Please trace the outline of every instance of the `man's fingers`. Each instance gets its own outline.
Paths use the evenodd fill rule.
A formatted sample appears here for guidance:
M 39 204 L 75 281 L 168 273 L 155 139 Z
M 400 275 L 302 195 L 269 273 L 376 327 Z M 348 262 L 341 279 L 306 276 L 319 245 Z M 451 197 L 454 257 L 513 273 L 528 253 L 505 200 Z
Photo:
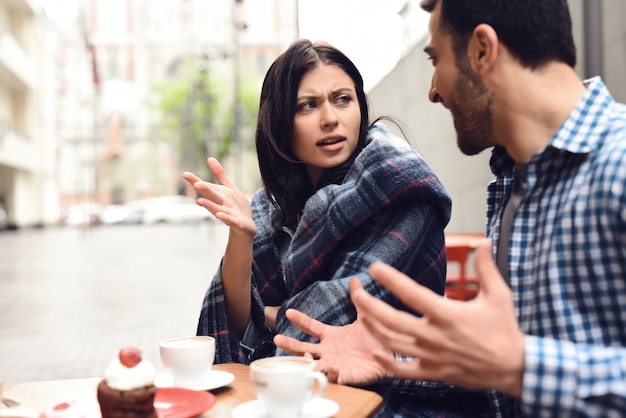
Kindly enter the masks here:
M 505 282 L 493 260 L 491 246 L 491 241 L 488 239 L 483 239 L 479 244 L 475 252 L 474 265 L 477 276 L 479 280 L 479 284 L 481 293 L 488 294 L 500 289 L 505 286 Z
M 281 349 L 294 355 L 304 355 L 306 352 L 301 345 L 303 344 L 302 342 L 286 336 L 280 334 L 276 334 L 273 339 L 274 344 Z
M 421 361 L 418 359 L 400 361 L 391 356 L 386 356 L 378 354 L 375 354 L 375 358 L 381 365 L 383 367 L 395 376 L 402 378 L 413 380 L 439 380 L 441 375 L 435 372 L 437 371 L 431 371 L 422 367 Z
M 446 300 L 431 290 L 417 283 L 407 276 L 390 266 L 379 262 L 375 262 L 370 267 L 370 274 L 384 287 L 388 289 L 403 303 L 407 306 L 424 315 L 429 316 L 436 317 L 441 310 L 441 304 Z
M 343 382 L 338 382 L 340 374 L 339 371 L 336 366 L 331 366 L 325 373 L 329 382 L 334 383 L 341 383 Z
M 349 290 L 351 294 L 359 290 L 363 290 L 364 289 L 362 284 L 360 280 L 357 278 L 355 277 L 351 279 L 349 283 Z
M 299 328 L 303 331 L 312 336 L 317 338 L 321 338 L 325 324 L 322 323 L 294 309 L 287 309 L 285 314 L 288 319 Z
M 401 351 L 405 354 L 413 350 L 416 343 L 415 339 L 412 335 L 415 331 L 417 327 L 421 326 L 421 319 L 411 314 L 397 310 L 384 302 L 372 296 L 365 291 L 361 289 L 353 293 L 353 301 L 364 324 L 371 334 L 385 346 L 392 351 Z
M 303 342 L 290 337 L 279 334 L 273 337 L 274 344 L 281 349 L 294 355 L 304 355 L 309 354 L 313 357 L 318 354 L 317 351 L 317 344 Z
M 294 309 L 288 309 L 285 314 L 288 320 L 289 320 L 304 332 L 321 340 L 321 335 L 325 326 L 323 323 L 313 319 L 302 313 Z M 280 348 L 293 354 L 302 355 L 306 353 L 318 354 L 319 345 L 311 343 L 304 342 L 279 334 L 274 337 L 274 343 Z
M 416 339 L 409 336 L 396 333 L 386 328 L 379 323 L 381 322 L 374 321 L 369 317 L 365 317 L 364 324 L 368 331 L 378 340 L 385 350 L 403 355 L 403 356 L 416 357 L 419 350 Z
M 356 292 L 353 301 L 356 306 L 358 311 L 363 314 L 363 318 L 369 324 L 375 325 L 382 330 L 387 330 L 396 334 L 409 334 L 419 323 L 420 319 L 413 315 L 396 309 L 384 302 L 372 296 L 364 290 Z

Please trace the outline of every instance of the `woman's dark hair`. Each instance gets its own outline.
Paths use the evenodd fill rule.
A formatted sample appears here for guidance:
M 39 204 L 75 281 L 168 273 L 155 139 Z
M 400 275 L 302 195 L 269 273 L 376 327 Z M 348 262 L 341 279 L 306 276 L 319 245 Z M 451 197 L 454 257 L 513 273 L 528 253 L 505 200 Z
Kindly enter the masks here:
M 256 134 L 256 146 L 261 176 L 268 197 L 274 206 L 285 215 L 287 222 L 295 221 L 309 198 L 318 189 L 329 184 L 337 184 L 341 182 L 357 156 L 365 146 L 365 139 L 369 124 L 368 106 L 361 74 L 351 60 L 339 50 L 327 44 L 305 40 L 298 40 L 276 59 L 266 74 L 261 93 Z M 293 153 L 291 147 L 299 84 L 304 74 L 320 63 L 338 66 L 353 80 L 361 115 L 358 144 L 350 158 L 340 166 L 328 169 L 317 184 L 313 184 L 304 165 Z
M 453 38 L 453 47 L 457 60 L 466 54 L 468 41 L 474 29 L 480 24 L 484 23 L 493 27 L 500 40 L 520 63 L 527 68 L 535 69 L 553 60 L 565 63 L 573 68 L 576 64 L 576 50 L 573 38 L 571 18 L 567 0 L 422 0 L 421 7 L 431 13 L 438 2 L 442 2 L 441 9 L 440 29 L 449 31 Z

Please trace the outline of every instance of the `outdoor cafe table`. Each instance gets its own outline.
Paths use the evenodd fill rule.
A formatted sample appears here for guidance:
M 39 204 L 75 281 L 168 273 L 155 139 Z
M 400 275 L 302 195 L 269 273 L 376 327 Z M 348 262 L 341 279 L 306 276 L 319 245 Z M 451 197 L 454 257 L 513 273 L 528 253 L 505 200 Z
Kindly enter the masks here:
M 25 407 L 40 411 L 44 410 L 56 403 L 75 396 L 91 392 L 95 393 L 97 385 L 101 378 L 87 378 L 83 379 L 73 379 L 46 381 L 24 382 L 5 387 L 3 397 L 15 400 Z M 249 366 L 235 363 L 224 364 L 214 365 L 213 369 L 229 372 L 235 376 L 235 380 L 228 386 L 212 391 L 216 398 L 216 403 L 207 411 L 202 414 L 202 418 L 232 418 L 231 412 L 238 405 L 256 398 L 253 384 L 249 378 Z M 339 412 L 334 416 L 338 418 L 364 418 L 372 416 L 382 403 L 382 397 L 375 392 L 343 385 L 329 384 L 323 397 L 333 400 L 339 404 Z
M 465 247 L 472 251 L 481 243 L 479 242 L 485 238 L 485 233 L 463 233 L 445 232 L 445 242 L 446 248 L 459 247 Z

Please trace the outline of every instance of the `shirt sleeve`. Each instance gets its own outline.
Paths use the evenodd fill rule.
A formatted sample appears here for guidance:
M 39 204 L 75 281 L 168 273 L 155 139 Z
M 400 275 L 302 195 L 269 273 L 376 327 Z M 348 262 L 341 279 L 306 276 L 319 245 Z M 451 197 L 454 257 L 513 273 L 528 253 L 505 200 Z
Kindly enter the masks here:
M 529 416 L 539 417 L 568 416 L 626 416 L 626 347 L 609 347 L 577 344 L 573 342 L 526 336 L 525 371 L 523 381 L 522 406 L 524 413 Z

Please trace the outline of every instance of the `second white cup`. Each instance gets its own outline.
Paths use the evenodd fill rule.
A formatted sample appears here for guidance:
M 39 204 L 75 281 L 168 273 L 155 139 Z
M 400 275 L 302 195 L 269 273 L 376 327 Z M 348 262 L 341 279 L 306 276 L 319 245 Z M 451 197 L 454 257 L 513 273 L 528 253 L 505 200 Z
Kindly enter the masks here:
M 268 416 L 280 418 L 287 417 L 293 418 L 301 415 L 304 404 L 309 400 L 323 395 L 328 385 L 328 380 L 324 374 L 315 370 L 315 360 L 306 357 L 294 356 L 280 356 L 260 359 L 253 361 L 250 365 L 250 377 L 255 386 L 258 400 Z M 318 383 L 317 391 L 313 392 L 315 382 Z
M 171 377 L 175 387 L 194 388 L 202 387 L 205 382 L 206 377 L 213 364 L 215 356 L 215 341 L 213 337 L 205 336 L 188 336 L 168 339 L 160 342 L 159 346 L 161 361 Z

